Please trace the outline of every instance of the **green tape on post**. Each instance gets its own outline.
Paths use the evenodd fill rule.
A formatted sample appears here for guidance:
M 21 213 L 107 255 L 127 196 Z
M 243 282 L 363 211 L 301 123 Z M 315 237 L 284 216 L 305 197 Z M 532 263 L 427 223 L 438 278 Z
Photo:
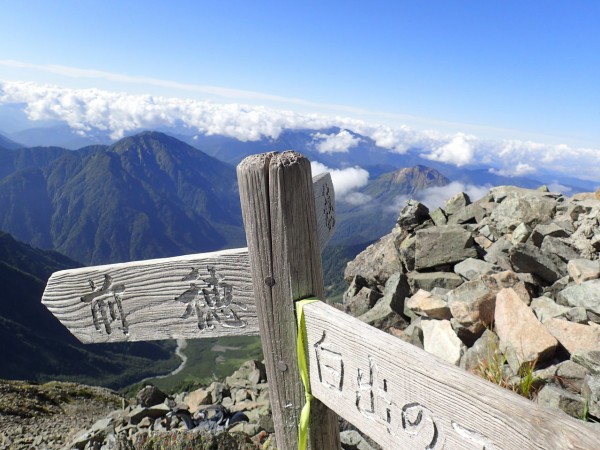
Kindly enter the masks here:
M 307 299 L 296 302 L 296 308 L 298 327 L 297 350 L 298 364 L 301 379 L 305 390 L 305 397 L 306 401 L 301 412 L 299 427 L 298 450 L 305 450 L 306 446 L 308 429 L 310 414 L 310 409 L 311 401 L 313 397 L 311 393 L 307 357 L 305 350 L 307 346 L 306 337 L 305 321 L 303 307 L 308 304 L 319 301 L 318 299 Z

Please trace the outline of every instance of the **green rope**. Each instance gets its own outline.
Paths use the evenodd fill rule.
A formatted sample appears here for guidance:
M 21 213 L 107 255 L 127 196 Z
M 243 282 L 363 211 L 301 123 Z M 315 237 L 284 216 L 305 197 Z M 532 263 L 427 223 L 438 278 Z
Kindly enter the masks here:
M 307 299 L 296 302 L 296 307 L 298 327 L 297 350 L 299 372 L 305 391 L 305 397 L 306 401 L 300 416 L 298 444 L 298 450 L 305 450 L 306 446 L 310 413 L 310 407 L 313 397 L 311 393 L 307 357 L 305 350 L 307 346 L 306 340 L 306 331 L 303 307 L 308 304 L 319 301 L 318 299 Z

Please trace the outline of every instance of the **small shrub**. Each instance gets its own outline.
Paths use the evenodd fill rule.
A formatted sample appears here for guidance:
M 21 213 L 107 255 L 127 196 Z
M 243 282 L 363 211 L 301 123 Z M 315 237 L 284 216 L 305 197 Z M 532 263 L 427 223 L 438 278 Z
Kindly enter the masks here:
M 480 360 L 474 373 L 485 379 L 504 388 L 511 390 L 524 397 L 533 400 L 539 391 L 543 383 L 541 379 L 535 375 L 535 367 L 537 364 L 537 360 L 522 365 L 515 379 L 514 375 L 508 370 L 505 369 L 506 359 L 496 342 L 491 340 L 486 352 L 486 358 Z

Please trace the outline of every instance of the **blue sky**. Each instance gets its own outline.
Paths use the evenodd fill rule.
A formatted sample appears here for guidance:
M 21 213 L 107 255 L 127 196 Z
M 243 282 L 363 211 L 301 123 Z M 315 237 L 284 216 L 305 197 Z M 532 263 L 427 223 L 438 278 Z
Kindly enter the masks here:
M 274 104 L 300 110 L 342 114 L 451 132 L 472 132 L 483 137 L 527 139 L 600 148 L 600 1 L 441 1 L 339 2 L 307 1 L 298 2 L 198 1 L 48 1 L 4 0 L 0 20 L 1 59 L 27 63 L 35 66 L 56 65 L 197 85 L 206 85 L 305 100 L 307 104 L 260 98 L 223 98 L 219 100 Z M 220 98 L 206 93 L 142 83 L 127 83 L 52 74 L 40 69 L 12 67 L 0 64 L 0 79 L 47 82 L 74 87 L 96 87 L 167 95 Z

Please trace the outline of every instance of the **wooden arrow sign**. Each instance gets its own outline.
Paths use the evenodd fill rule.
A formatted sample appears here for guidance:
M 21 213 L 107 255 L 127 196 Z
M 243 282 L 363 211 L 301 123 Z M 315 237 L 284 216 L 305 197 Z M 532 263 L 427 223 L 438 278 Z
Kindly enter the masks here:
M 50 277 L 41 302 L 83 343 L 157 340 L 175 338 L 197 338 L 233 335 L 258 335 L 258 321 L 254 300 L 248 253 L 246 248 L 200 254 L 75 269 L 56 272 Z M 335 202 L 333 185 L 329 173 L 314 177 L 313 182 L 320 248 L 324 249 L 335 228 Z

